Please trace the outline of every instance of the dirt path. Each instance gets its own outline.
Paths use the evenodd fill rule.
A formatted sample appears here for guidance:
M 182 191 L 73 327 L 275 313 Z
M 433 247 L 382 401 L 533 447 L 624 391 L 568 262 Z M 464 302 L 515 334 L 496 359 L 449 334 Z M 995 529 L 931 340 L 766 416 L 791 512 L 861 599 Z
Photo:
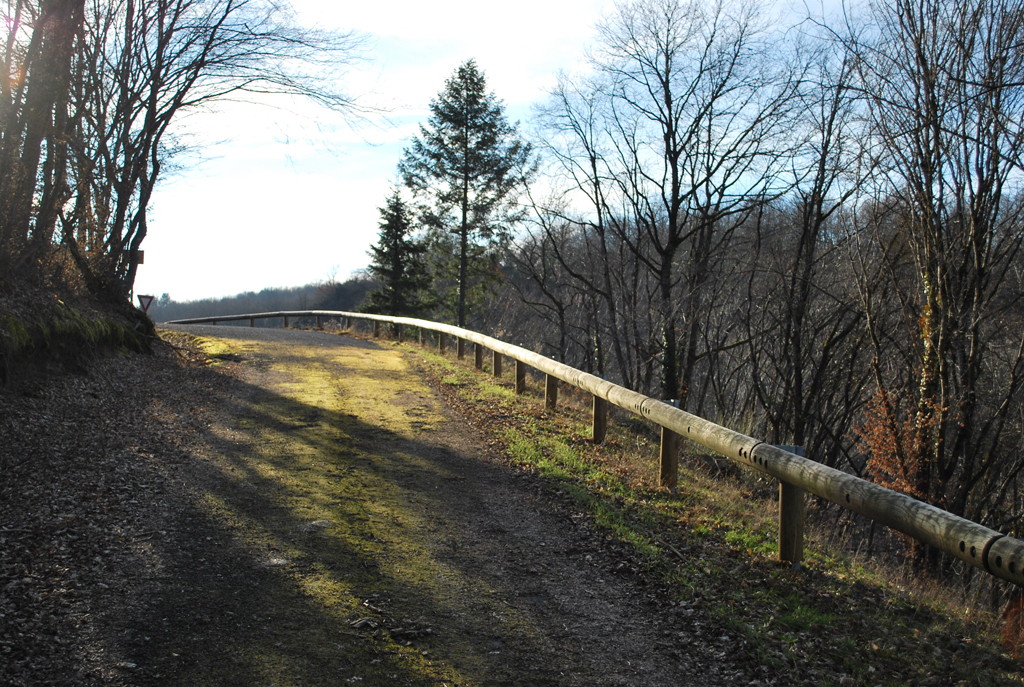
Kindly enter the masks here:
M 233 411 L 223 414 L 223 480 L 217 491 L 217 518 L 238 528 L 249 540 L 265 542 L 265 561 L 272 561 L 328 627 L 314 637 L 298 639 L 298 648 L 325 645 L 332 633 L 382 652 L 367 665 L 330 650 L 332 667 L 319 666 L 315 673 L 385 684 L 388 679 L 456 684 L 686 685 L 697 663 L 718 664 L 701 641 L 685 654 L 672 655 L 681 645 L 676 615 L 658 616 L 655 595 L 584 521 L 547 496 L 538 481 L 486 453 L 471 429 L 448 411 L 400 352 L 390 346 L 312 334 L 316 343 L 231 341 L 247 360 L 237 372 L 243 381 Z
M 727 654 L 728 639 L 705 635 L 699 609 L 667 606 L 614 542 L 599 533 L 535 477 L 486 452 L 472 428 L 448 410 L 414 367 L 413 358 L 394 347 L 325 334 L 224 328 L 191 328 L 198 335 L 216 334 L 221 365 L 216 384 L 175 390 L 184 397 L 199 392 L 207 409 L 185 440 L 180 422 L 162 438 L 180 445 L 179 465 L 167 465 L 159 475 L 138 475 L 155 494 L 152 507 L 133 499 L 121 504 L 137 523 L 108 538 L 105 573 L 93 581 L 90 615 L 74 611 L 73 638 L 84 666 L 68 683 L 218 685 L 626 685 L 757 684 Z

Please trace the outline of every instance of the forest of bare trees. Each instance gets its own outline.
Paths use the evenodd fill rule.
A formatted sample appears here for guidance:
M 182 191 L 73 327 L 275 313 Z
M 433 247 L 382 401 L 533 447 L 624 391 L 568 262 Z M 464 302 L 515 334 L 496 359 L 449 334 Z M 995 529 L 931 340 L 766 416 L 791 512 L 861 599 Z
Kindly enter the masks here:
M 529 189 L 530 220 L 507 251 L 505 290 L 480 326 L 521 339 L 548 355 L 772 442 L 803 446 L 811 457 L 907 493 L 1007 533 L 1019 533 L 1024 429 L 1024 270 L 1021 177 L 1024 148 L 1024 1 L 889 0 L 850 8 L 839 19 L 785 22 L 757 2 L 619 2 L 601 25 L 588 72 L 562 75 L 535 121 L 544 174 Z

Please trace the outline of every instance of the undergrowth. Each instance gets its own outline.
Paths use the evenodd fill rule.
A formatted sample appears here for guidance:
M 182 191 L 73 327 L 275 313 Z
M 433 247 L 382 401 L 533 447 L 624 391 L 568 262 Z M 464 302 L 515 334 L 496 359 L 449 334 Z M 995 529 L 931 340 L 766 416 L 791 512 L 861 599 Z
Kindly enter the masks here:
M 999 619 L 992 613 L 956 604 L 947 585 L 933 581 L 910 588 L 892 568 L 823 545 L 824 533 L 809 537 L 800 569 L 777 562 L 776 487 L 765 478 L 722 468 L 718 461 L 693 445 L 683 448 L 678 488 L 658 488 L 658 437 L 653 426 L 616 409 L 603 446 L 590 441 L 590 395 L 560 384 L 558 409 L 545 411 L 542 380 L 532 379 L 524 396 L 515 396 L 512 364 L 499 380 L 490 375 L 489 361 L 476 371 L 470 354 L 463 360 L 408 344 L 451 405 L 467 416 L 510 460 L 545 477 L 553 493 L 570 500 L 606 532 L 631 546 L 646 573 L 666 588 L 666 602 L 683 609 L 683 616 L 703 619 L 725 635 L 742 636 L 752 648 L 746 657 L 756 672 L 784 684 L 854 685 L 972 685 L 1021 684 L 1024 672 L 999 644 Z

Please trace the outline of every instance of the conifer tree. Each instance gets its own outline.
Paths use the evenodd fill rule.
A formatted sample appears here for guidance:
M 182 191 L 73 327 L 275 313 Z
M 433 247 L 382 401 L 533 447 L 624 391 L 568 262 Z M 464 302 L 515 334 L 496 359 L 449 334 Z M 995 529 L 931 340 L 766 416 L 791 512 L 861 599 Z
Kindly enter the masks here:
M 472 59 L 458 67 L 437 98 L 431 102 L 428 124 L 420 127 L 420 134 L 406 150 L 399 168 L 406 185 L 420 201 L 422 219 L 435 235 L 434 246 L 450 246 L 453 238 L 458 242 L 455 250 L 458 260 L 456 316 L 459 327 L 466 325 L 467 295 L 474 272 L 487 273 L 487 267 L 470 263 L 488 259 L 488 248 L 501 243 L 508 235 L 508 225 L 514 218 L 515 191 L 529 175 L 530 147 L 520 139 L 514 126 L 508 124 L 501 101 L 487 91 L 484 75 Z
M 368 295 L 365 311 L 373 313 L 400 316 L 421 316 L 429 304 L 425 294 L 430 284 L 423 257 L 426 250 L 424 243 L 413 238 L 409 211 L 398 190 L 394 189 L 383 208 L 379 208 L 381 216 L 379 242 L 370 249 L 372 260 L 368 270 L 380 281 L 380 287 Z

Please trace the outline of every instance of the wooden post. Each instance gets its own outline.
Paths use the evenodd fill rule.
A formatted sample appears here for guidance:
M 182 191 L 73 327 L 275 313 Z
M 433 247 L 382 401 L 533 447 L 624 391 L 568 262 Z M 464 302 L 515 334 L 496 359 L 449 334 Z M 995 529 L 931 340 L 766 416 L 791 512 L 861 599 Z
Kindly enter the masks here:
M 608 401 L 598 396 L 593 396 L 593 429 L 592 436 L 594 444 L 600 444 L 604 442 L 607 432 L 607 421 Z
M 289 318 L 288 316 L 284 316 L 284 328 L 288 328 L 289 326 Z
M 545 393 L 545 406 L 547 411 L 554 411 L 557 403 L 557 377 L 550 374 L 546 374 Z
M 797 566 L 802 562 L 803 550 L 803 535 L 805 516 L 805 497 L 806 493 L 803 489 L 780 481 L 779 496 L 779 560 Z
M 213 326 L 216 326 L 217 325 L 217 321 L 215 320 L 213 320 L 212 323 Z
M 457 357 L 459 360 L 464 359 L 465 355 L 465 340 L 460 337 L 457 340 Z
M 680 441 L 680 435 L 669 429 L 662 426 L 660 461 L 660 475 L 659 484 L 663 487 L 673 488 L 677 485 L 678 477 L 678 456 Z
M 439 332 L 438 337 L 438 344 L 439 354 L 443 355 L 446 350 L 446 332 Z
M 526 364 L 521 361 L 517 360 L 515 362 L 515 391 L 516 395 L 521 395 L 525 393 L 526 385 Z
M 399 342 L 403 342 L 403 326 L 400 324 L 395 324 L 395 331 L 396 337 Z
M 250 327 L 255 327 L 255 318 L 249 318 Z
M 373 336 L 377 339 L 380 335 L 380 322 L 374 319 L 373 324 Z
M 500 378 L 502 374 L 502 361 L 501 354 L 496 350 L 492 352 L 492 373 L 495 378 Z
M 419 329 L 419 342 L 420 346 L 426 346 L 426 332 L 425 328 L 421 327 Z
M 316 317 L 316 328 L 319 330 L 323 328 L 322 323 L 322 316 L 318 315 Z
M 475 366 L 477 370 L 482 370 L 483 359 L 483 355 L 484 347 L 480 344 L 475 344 Z

